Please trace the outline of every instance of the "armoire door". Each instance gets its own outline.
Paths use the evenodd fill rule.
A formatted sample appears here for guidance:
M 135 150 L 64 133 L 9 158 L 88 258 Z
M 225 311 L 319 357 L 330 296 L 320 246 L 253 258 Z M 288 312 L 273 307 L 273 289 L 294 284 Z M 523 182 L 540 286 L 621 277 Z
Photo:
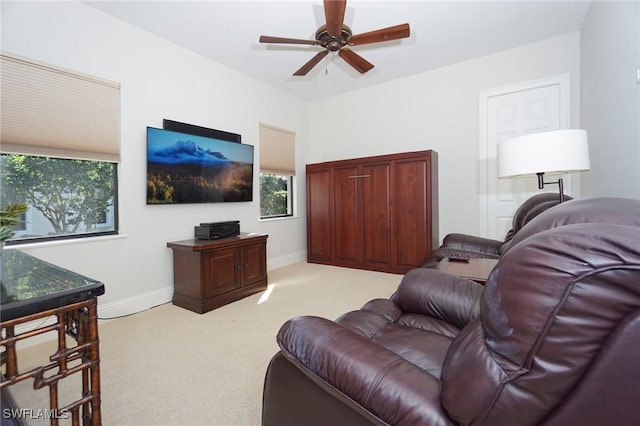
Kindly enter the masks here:
M 432 190 L 429 186 L 432 174 L 430 161 L 426 158 L 396 161 L 394 178 L 395 188 L 395 205 L 396 209 L 395 218 L 395 267 L 406 270 L 421 266 L 432 249 L 433 240 L 431 226 L 432 221 L 430 199 Z
M 359 186 L 360 179 L 364 179 L 359 167 L 338 167 L 333 170 L 334 187 L 333 185 L 334 219 L 335 251 L 335 258 L 340 261 L 347 262 L 358 262 L 360 258 L 359 241 L 359 227 L 361 220 L 361 204 Z
M 333 226 L 332 218 L 333 204 L 333 193 L 331 183 L 331 168 L 326 168 L 318 170 L 309 170 L 306 177 L 307 181 L 307 247 L 309 260 L 322 261 L 327 261 L 332 259 L 332 248 L 333 238 L 332 234 Z
M 356 167 L 334 168 L 335 244 L 336 259 L 347 262 L 364 262 L 370 264 L 389 264 L 391 259 L 390 224 L 390 165 L 387 163 L 364 165 Z
M 361 177 L 358 181 L 362 195 L 362 216 L 361 237 L 363 252 L 363 261 L 368 264 L 378 264 L 389 265 L 391 261 L 391 223 L 390 176 L 390 162 L 378 164 L 364 165 L 361 169 Z

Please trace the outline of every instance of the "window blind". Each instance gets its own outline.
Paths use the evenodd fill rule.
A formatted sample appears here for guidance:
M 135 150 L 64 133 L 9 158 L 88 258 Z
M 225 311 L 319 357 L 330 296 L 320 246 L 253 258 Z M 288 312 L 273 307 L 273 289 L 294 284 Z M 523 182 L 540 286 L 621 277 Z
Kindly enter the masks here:
M 0 152 L 13 153 L 119 162 L 120 142 L 120 85 L 116 83 L 2 52 L 0 66 Z
M 295 176 L 295 133 L 290 131 L 285 130 L 263 124 L 260 124 L 260 172 L 282 175 Z

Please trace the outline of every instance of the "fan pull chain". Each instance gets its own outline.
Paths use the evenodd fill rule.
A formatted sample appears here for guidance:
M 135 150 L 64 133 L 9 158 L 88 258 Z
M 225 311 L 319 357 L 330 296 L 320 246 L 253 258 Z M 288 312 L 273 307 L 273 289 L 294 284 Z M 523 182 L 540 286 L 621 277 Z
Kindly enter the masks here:
M 328 68 L 329 56 L 331 55 L 327 55 L 325 58 L 325 75 L 328 75 Z

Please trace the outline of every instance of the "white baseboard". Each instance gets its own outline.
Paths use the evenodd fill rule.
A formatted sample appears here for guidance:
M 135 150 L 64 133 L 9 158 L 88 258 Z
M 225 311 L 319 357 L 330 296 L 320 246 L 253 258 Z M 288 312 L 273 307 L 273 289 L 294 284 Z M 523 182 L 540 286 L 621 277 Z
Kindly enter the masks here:
M 103 305 L 98 304 L 98 317 L 102 320 L 107 320 L 129 315 L 140 312 L 159 305 L 171 302 L 173 295 L 173 286 L 167 286 L 160 289 L 123 299 Z
M 297 262 L 306 261 L 307 257 L 306 249 L 305 250 L 293 253 L 281 257 L 273 258 L 268 259 L 268 270 L 272 270 L 280 268 Z

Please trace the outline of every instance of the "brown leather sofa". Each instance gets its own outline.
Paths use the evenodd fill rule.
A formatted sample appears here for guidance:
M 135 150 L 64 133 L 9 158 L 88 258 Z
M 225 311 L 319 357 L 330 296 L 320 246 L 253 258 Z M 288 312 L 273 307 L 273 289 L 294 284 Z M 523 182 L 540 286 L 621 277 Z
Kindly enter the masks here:
M 482 258 L 497 259 L 501 256 L 502 252 L 508 248 L 512 239 L 522 227 L 538 215 L 546 210 L 559 204 L 559 195 L 555 193 L 541 193 L 533 196 L 526 200 L 516 211 L 512 220 L 512 227 L 507 233 L 503 241 L 460 233 L 451 233 L 446 235 L 441 246 L 431 252 L 422 267 L 434 267 L 443 259 L 450 256 L 460 256 L 470 258 Z M 573 198 L 565 195 L 565 200 L 569 201 Z
M 283 325 L 276 338 L 281 349 L 270 362 L 265 379 L 263 399 L 263 425 L 510 425 L 640 425 L 640 351 L 640 200 L 613 198 L 571 200 L 543 213 L 526 225 L 498 262 L 485 286 L 432 269 L 420 268 L 407 273 L 390 299 L 376 299 L 334 321 L 310 316 L 293 318 Z

